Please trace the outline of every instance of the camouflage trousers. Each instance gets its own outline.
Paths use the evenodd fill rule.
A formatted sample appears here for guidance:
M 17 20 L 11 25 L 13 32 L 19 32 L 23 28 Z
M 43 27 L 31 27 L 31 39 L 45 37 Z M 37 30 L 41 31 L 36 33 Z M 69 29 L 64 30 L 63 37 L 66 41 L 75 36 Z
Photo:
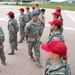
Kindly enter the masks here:
M 43 27 L 41 30 L 40 28 L 40 33 L 39 31 L 40 37 L 41 37 L 43 33 L 44 29 Z
M 0 57 L 2 62 L 5 62 L 6 59 L 3 48 L 1 49 L 0 50 Z
M 9 38 L 10 48 L 11 48 L 11 52 L 14 52 L 15 48 L 16 41 L 14 40 L 17 38 L 13 37 L 15 38 Z
M 17 40 L 17 35 L 15 38 L 15 47 L 16 49 L 18 45 Z
M 25 32 L 25 27 L 20 27 L 20 40 L 24 40 L 24 34 L 25 36 L 24 32 L 25 34 L 24 30 Z
M 34 56 L 33 55 L 33 54 L 32 50 L 34 46 L 34 50 L 35 56 L 37 61 L 40 60 L 40 43 L 38 42 L 28 42 L 28 52 L 30 57 Z

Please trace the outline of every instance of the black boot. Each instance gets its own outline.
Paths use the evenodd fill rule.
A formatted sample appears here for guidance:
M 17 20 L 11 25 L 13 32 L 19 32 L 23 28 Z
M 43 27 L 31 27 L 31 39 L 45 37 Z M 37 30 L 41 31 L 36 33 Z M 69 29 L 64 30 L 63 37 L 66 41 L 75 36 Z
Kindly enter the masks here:
M 42 66 L 39 60 L 37 62 L 36 60 L 36 65 L 41 68 Z
M 29 58 L 34 62 L 36 62 L 35 58 L 32 56 Z
M 4 65 L 6 65 L 5 61 L 0 62 Z
M 8 53 L 8 55 L 12 55 L 16 54 L 12 51 L 13 52 Z

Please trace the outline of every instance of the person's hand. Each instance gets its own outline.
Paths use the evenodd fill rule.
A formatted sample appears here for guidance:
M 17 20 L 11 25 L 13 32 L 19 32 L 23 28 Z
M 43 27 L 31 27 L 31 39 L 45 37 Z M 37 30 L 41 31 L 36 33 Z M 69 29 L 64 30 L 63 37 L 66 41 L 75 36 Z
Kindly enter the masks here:
M 27 45 L 28 44 L 28 40 L 26 40 Z
M 43 25 L 45 23 L 45 19 L 43 19 L 42 21 Z
M 17 37 L 17 34 L 15 34 L 15 37 Z

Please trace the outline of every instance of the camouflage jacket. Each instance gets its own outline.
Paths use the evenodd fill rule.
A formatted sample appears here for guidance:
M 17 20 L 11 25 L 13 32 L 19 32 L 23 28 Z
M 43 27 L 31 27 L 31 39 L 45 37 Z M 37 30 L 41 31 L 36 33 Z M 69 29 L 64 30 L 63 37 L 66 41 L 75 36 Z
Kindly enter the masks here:
M 46 67 L 45 71 L 43 75 L 71 75 L 71 70 L 69 64 L 65 61 L 61 59 L 61 60 L 58 61 L 54 63 L 53 64 L 51 60 L 50 60 Z
M 41 22 L 41 26 L 40 24 L 41 28 L 44 28 L 45 26 L 44 22 L 43 24 L 42 21 L 43 19 L 44 21 L 44 17 L 41 13 L 39 16 L 39 21 Z
M 24 14 L 20 14 L 19 19 L 20 27 L 22 27 L 26 26 L 27 20 L 27 16 Z
M 1 27 L 0 28 L 0 44 L 2 44 L 5 40 L 4 32 L 3 31 Z
M 40 16 L 40 12 L 41 12 L 38 6 L 37 8 L 36 6 L 35 11 L 39 13 Z
M 17 33 L 19 29 L 19 27 L 16 19 L 11 19 L 8 21 L 8 25 L 9 35 L 13 35 Z
M 63 42 L 65 42 L 63 35 L 60 35 L 62 34 L 58 31 L 60 30 L 58 30 L 55 32 L 50 31 L 49 38 L 47 43 L 48 43 L 54 40 L 59 40 Z
M 31 21 L 31 13 L 32 12 L 28 11 L 25 13 L 27 17 L 27 20 L 28 22 Z
M 25 32 L 29 33 L 28 34 L 28 41 L 31 42 L 36 42 L 40 41 L 39 32 L 40 28 L 39 30 L 39 26 L 38 22 L 33 22 L 32 20 L 28 23 L 27 24 L 25 28 Z

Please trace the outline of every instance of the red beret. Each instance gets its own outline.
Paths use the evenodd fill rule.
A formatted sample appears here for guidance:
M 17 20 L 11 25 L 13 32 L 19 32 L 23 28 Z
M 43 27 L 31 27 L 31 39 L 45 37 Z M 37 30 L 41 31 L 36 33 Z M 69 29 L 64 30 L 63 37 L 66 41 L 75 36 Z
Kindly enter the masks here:
M 58 19 L 55 19 L 51 22 L 48 23 L 52 25 L 54 24 L 58 26 L 62 26 L 62 21 Z
M 67 53 L 67 49 L 66 45 L 62 42 L 58 41 L 53 41 L 48 44 L 42 44 L 41 47 L 42 49 L 48 52 L 50 51 L 60 56 L 65 56 Z
M 20 8 L 19 10 L 24 12 L 24 8 Z
M 7 15 L 14 16 L 14 12 L 10 11 L 7 13 Z

